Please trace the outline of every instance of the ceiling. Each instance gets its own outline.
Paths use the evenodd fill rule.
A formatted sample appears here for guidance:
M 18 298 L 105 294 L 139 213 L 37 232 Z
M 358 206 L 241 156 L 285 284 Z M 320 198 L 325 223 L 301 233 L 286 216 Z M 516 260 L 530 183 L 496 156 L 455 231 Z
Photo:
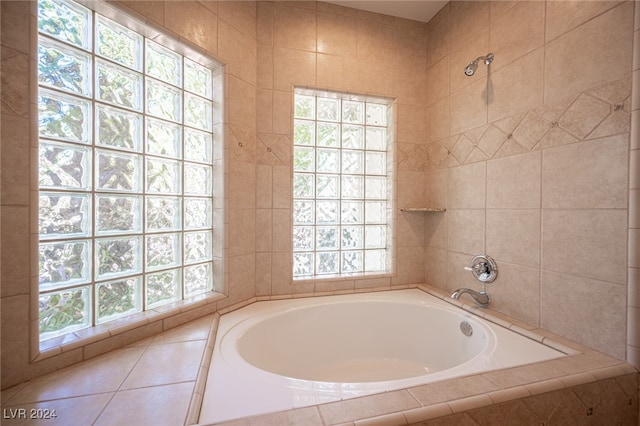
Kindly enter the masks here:
M 343 6 L 384 14 L 418 21 L 427 22 L 446 4 L 448 0 L 352 0 L 332 1 L 330 0 L 326 2 Z

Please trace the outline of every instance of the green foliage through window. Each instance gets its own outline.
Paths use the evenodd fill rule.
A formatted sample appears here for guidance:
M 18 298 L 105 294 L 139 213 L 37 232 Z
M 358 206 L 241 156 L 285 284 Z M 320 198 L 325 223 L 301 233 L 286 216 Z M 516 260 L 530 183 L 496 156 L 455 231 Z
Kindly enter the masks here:
M 213 124 L 219 125 L 220 102 L 214 100 L 213 60 L 206 66 L 184 56 L 190 49 L 180 47 L 177 42 L 168 48 L 72 0 L 38 0 L 38 32 L 37 62 L 38 81 L 39 185 L 39 285 L 40 339 L 44 340 L 213 290 Z

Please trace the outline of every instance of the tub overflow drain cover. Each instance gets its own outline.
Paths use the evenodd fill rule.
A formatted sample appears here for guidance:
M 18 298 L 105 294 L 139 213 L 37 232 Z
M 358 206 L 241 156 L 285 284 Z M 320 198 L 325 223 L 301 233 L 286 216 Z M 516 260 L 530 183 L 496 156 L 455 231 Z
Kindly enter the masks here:
M 466 336 L 470 337 L 473 333 L 473 329 L 471 325 L 466 321 L 462 321 L 460 324 L 460 329 L 462 333 Z

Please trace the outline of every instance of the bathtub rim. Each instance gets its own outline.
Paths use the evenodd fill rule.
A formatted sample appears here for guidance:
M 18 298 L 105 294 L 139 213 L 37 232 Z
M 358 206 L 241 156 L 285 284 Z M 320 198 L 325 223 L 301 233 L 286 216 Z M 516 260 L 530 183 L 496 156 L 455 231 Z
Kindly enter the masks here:
M 566 353 L 567 356 L 560 358 L 564 362 L 573 365 L 574 361 L 580 361 L 580 367 L 573 372 L 564 372 L 535 383 L 526 383 L 503 386 L 500 390 L 491 393 L 491 397 L 478 401 L 472 396 L 463 394 L 453 397 L 442 403 L 427 403 L 418 408 L 407 410 L 399 409 L 394 412 L 366 415 L 358 418 L 358 422 L 400 416 L 413 422 L 427 420 L 454 413 L 452 404 L 472 400 L 477 407 L 486 406 L 497 403 L 494 394 L 499 396 L 499 401 L 504 402 L 528 396 L 536 395 L 558 389 L 568 388 L 600 380 L 604 377 L 614 377 L 638 373 L 637 369 L 628 363 L 555 334 L 493 310 L 477 308 L 462 302 L 450 300 L 449 295 L 441 289 L 425 283 L 417 284 L 388 286 L 340 291 L 255 297 L 224 308 L 215 313 L 202 362 L 197 378 L 185 424 L 197 426 L 203 400 L 208 371 L 220 317 L 225 314 L 259 301 L 328 296 L 342 294 L 363 293 L 416 288 L 461 308 L 471 313 L 536 340 L 550 347 Z M 245 419 L 267 419 L 274 415 L 293 415 L 300 410 L 313 409 L 321 410 L 325 405 L 340 404 L 347 401 L 341 401 L 250 417 Z M 524 369 L 531 365 L 555 363 L 555 359 L 513 368 Z M 448 383 L 457 379 L 452 379 L 423 386 L 433 386 L 439 383 Z M 373 398 L 377 395 L 368 395 L 360 398 Z M 475 374 L 466 377 L 474 377 L 482 374 Z

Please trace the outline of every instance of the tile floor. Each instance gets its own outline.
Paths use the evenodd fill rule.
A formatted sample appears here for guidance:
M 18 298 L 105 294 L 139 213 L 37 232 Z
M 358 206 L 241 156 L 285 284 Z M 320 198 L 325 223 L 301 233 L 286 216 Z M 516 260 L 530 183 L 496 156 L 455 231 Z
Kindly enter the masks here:
M 185 423 L 195 384 L 214 316 L 211 315 L 106 354 L 19 385 L 2 392 L 1 399 L 3 412 L 0 424 L 10 426 L 26 425 L 69 426 L 115 426 L 130 425 L 177 426 Z M 22 417 L 29 417 L 32 410 L 39 410 L 43 413 L 55 411 L 56 418 L 37 420 Z

